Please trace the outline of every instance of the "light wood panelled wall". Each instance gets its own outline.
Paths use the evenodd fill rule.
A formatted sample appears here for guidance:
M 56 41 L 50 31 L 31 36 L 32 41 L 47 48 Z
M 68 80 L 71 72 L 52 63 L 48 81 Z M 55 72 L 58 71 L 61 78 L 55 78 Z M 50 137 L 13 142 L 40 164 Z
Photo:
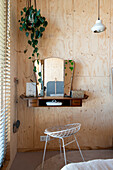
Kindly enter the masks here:
M 17 133 L 14 134 L 13 131 L 13 124 L 17 119 L 17 109 L 16 98 L 17 90 L 14 82 L 14 78 L 17 77 L 17 51 L 16 53 L 17 47 L 17 36 L 18 30 L 17 32 L 18 27 L 17 22 L 17 0 L 10 0 L 10 10 L 11 8 L 10 17 L 10 57 L 11 55 L 10 64 L 11 80 L 10 78 L 11 84 L 11 99 L 10 116 L 10 161 L 8 165 L 7 170 L 9 170 L 12 163 L 15 157 L 17 150 Z
M 42 59 L 50 57 L 59 57 L 63 59 L 71 59 L 75 61 L 75 68 L 73 84 L 73 89 L 82 89 L 89 95 L 88 99 L 84 101 L 82 108 L 27 108 L 26 102 L 21 100 L 19 96 L 25 92 L 25 86 L 27 81 L 28 83 L 31 77 L 33 80 L 32 63 L 28 58 L 31 54 L 32 50 L 30 47 L 27 54 L 18 53 L 18 77 L 19 81 L 18 88 L 18 95 L 19 100 L 18 107 L 18 118 L 21 122 L 20 128 L 18 132 L 18 150 L 32 150 L 43 149 L 44 145 L 44 142 L 40 142 L 40 135 L 43 135 L 44 129 L 51 126 L 68 124 L 69 123 L 80 122 L 82 125 L 80 132 L 78 134 L 78 138 L 81 148 L 84 149 L 88 148 L 91 149 L 108 148 L 112 147 L 113 129 L 113 97 L 110 93 L 110 71 L 113 66 L 113 7 L 112 9 L 113 0 L 101 0 L 100 13 L 102 20 L 106 27 L 106 31 L 99 34 L 95 34 L 91 32 L 91 27 L 94 25 L 97 18 L 97 1 L 86 0 L 88 1 L 80 0 L 37 0 L 37 7 L 41 9 L 41 13 L 46 17 L 49 23 L 43 37 L 39 42 L 40 58 Z M 18 51 L 23 51 L 27 43 L 27 39 L 24 32 L 20 32 L 18 27 Z M 25 0 L 18 0 L 18 20 L 20 17 L 20 11 L 25 5 Z M 58 142 L 53 141 L 48 146 L 49 149 L 58 149 Z M 76 148 L 73 143 L 69 148 Z

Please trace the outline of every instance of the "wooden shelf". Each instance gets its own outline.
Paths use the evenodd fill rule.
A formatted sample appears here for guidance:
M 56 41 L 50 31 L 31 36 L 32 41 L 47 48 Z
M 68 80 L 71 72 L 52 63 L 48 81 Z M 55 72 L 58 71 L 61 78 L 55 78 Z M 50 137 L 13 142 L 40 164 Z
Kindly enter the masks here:
M 29 107 L 81 107 L 82 105 L 82 100 L 89 98 L 88 97 L 85 93 L 84 98 L 79 98 L 63 97 L 27 97 L 23 95 L 20 96 L 20 98 L 27 101 L 27 106 Z M 56 100 L 58 102 L 62 102 L 62 105 L 60 106 L 47 106 L 46 103 L 46 102 L 51 101 L 53 100 Z

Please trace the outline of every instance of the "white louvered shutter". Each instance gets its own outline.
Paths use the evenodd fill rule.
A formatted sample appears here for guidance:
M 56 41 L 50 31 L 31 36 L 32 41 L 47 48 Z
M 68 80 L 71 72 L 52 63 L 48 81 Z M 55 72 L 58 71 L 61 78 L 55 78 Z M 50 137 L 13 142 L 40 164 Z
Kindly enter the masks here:
M 7 147 L 9 143 L 9 138 L 10 138 L 9 134 L 10 122 L 10 0 L 0 0 L 0 167 L 2 167 L 3 162 L 5 159 L 6 154 L 7 150 Z

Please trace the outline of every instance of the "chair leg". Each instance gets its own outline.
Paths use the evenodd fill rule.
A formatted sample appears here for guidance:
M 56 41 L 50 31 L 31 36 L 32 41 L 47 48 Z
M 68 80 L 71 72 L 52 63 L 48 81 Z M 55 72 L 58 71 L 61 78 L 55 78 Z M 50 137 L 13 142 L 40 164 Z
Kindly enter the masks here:
M 62 152 L 61 143 L 61 139 L 59 139 L 60 151 L 60 155 Z
M 81 150 L 79 144 L 75 135 L 74 136 L 75 140 L 77 144 L 79 151 L 83 161 L 85 161 Z
M 42 170 L 44 166 L 44 162 L 46 150 L 47 144 L 48 135 L 47 134 L 46 138 L 44 151 L 43 155 L 42 168 Z
M 65 165 L 67 164 L 66 155 L 65 150 L 64 139 L 62 137 L 63 149 L 64 153 L 64 157 Z

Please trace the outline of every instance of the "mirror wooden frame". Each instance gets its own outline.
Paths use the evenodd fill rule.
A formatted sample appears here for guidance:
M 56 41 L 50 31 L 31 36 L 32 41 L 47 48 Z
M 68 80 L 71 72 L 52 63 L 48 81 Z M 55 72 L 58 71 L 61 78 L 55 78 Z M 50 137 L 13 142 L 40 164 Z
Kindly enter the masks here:
M 58 61 L 60 61 L 60 60 L 61 59 L 61 61 L 65 61 L 64 62 L 63 66 L 64 68 L 64 74 L 63 72 L 64 76 L 63 80 L 64 82 L 64 94 L 63 92 L 64 96 L 63 94 L 64 97 L 68 97 L 70 96 L 70 92 L 72 89 L 73 77 L 75 66 L 75 62 L 72 60 L 63 60 L 63 59 L 59 58 L 47 58 L 43 60 L 39 60 L 37 64 L 37 59 L 34 64 L 35 64 L 37 72 L 35 73 L 36 79 L 37 88 L 36 86 L 37 95 L 36 95 L 37 97 L 46 96 L 46 89 L 47 91 L 45 84 L 45 70 L 46 70 L 45 66 L 45 62 L 46 60 L 55 59 Z M 56 65 L 58 64 L 60 63 L 56 63 Z M 51 65 L 51 62 L 50 63 Z

